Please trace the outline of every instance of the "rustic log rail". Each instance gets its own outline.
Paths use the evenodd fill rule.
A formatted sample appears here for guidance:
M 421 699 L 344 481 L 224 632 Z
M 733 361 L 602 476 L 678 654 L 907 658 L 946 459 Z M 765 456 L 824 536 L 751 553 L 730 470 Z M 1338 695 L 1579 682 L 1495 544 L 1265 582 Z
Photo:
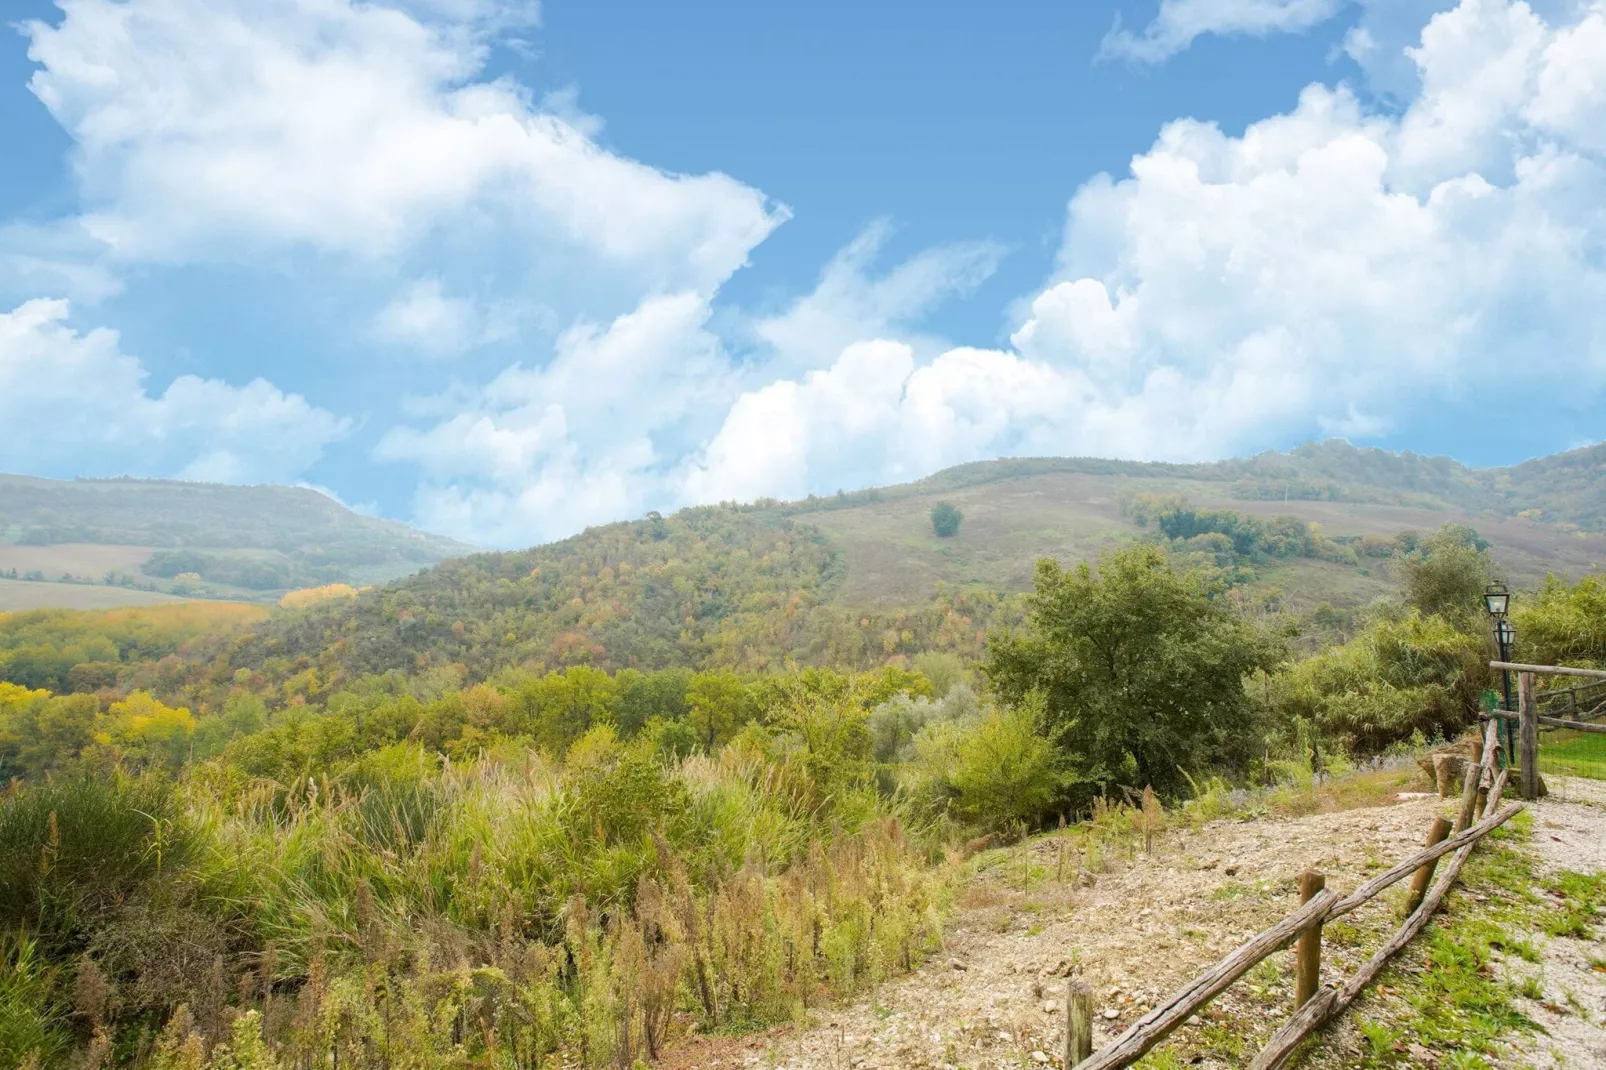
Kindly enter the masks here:
M 1323 875 L 1309 872 L 1301 876 L 1302 906 L 1199 975 L 1141 1018 L 1102 1050 L 1091 1054 L 1090 994 L 1084 986 L 1067 987 L 1068 1012 L 1073 1010 L 1071 992 L 1078 992 L 1077 1013 L 1067 1013 L 1066 1064 L 1078 1070 L 1115 1070 L 1138 1061 L 1221 992 L 1270 955 L 1299 941 L 1295 1013 L 1250 1065 L 1253 1070 L 1276 1070 L 1284 1065 L 1300 1043 L 1315 1030 L 1345 1010 L 1377 976 L 1390 959 L 1423 929 L 1446 895 L 1478 841 L 1524 809 L 1520 802 L 1499 809 L 1508 771 L 1494 772 L 1498 748 L 1490 721 L 1478 763 L 1467 776 L 1462 811 L 1471 814 L 1466 798 L 1476 798 L 1485 778 L 1492 780 L 1479 822 L 1450 837 L 1448 821 L 1438 818 L 1425 848 L 1341 898 L 1326 889 Z M 1421 898 L 1396 934 L 1340 989 L 1324 989 L 1319 987 L 1320 939 L 1324 923 L 1358 908 L 1398 881 L 1416 873 L 1420 889 L 1413 889 L 1413 899 Z M 1456 852 L 1430 890 L 1428 885 L 1440 857 Z
M 1606 724 L 1573 720 L 1540 714 L 1535 717 L 1537 724 L 1542 726 L 1598 734 L 1606 734 Z M 1521 723 L 1521 714 L 1501 710 L 1490 711 L 1491 718 Z
M 1540 675 L 1566 675 L 1606 680 L 1606 670 L 1558 666 L 1550 666 L 1498 661 L 1489 662 L 1491 668 L 1516 672 L 1525 672 Z

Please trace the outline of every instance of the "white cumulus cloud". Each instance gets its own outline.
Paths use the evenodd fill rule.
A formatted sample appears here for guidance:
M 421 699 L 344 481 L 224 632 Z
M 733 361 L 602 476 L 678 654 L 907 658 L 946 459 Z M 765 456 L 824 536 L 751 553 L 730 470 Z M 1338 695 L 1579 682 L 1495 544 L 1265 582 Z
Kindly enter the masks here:
M 568 534 L 580 526 L 637 514 L 655 504 L 664 470 L 698 442 L 736 391 L 734 373 L 718 339 L 705 326 L 711 310 L 699 295 L 690 292 L 653 298 L 607 325 L 581 324 L 562 335 L 551 363 L 541 367 L 512 366 L 471 396 L 467 404 L 429 428 L 396 427 L 378 446 L 377 459 L 415 463 L 424 475 L 415 504 L 417 518 L 431 529 L 490 544 L 517 545 Z
M 160 395 L 147 391 L 147 371 L 139 360 L 121 351 L 117 332 L 103 328 L 80 332 L 68 322 L 71 310 L 66 300 L 33 300 L 0 315 L 0 422 L 10 430 L 0 441 L 0 469 L 11 471 L 65 470 L 75 474 L 152 474 L 235 482 L 285 481 L 295 479 L 319 459 L 327 446 L 349 432 L 350 423 L 258 378 L 241 387 L 191 375 L 176 377 Z
M 567 108 L 544 110 L 516 82 L 483 78 L 488 24 L 502 26 L 520 6 L 471 2 L 392 4 L 331 0 L 63 0 L 60 25 L 28 22 L 33 91 L 76 141 L 75 163 L 87 208 L 82 224 L 120 260 L 234 258 L 288 246 L 370 260 L 394 255 L 427 239 L 449 240 L 469 229 L 521 243 L 556 276 L 588 270 L 648 289 L 710 291 L 744 263 L 750 250 L 786 216 L 756 191 L 723 175 L 672 175 L 601 149 Z
M 846 348 L 831 367 L 750 390 L 739 399 L 685 482 L 690 499 L 815 492 L 920 475 L 944 464 L 1001 454 L 1088 454 L 1146 459 L 1209 459 L 1317 430 L 1367 437 L 1428 415 L 1474 414 L 1494 396 L 1509 408 L 1525 395 L 1587 412 L 1606 394 L 1606 169 L 1599 140 L 1606 118 L 1600 72 L 1606 69 L 1606 2 L 1595 0 L 1557 24 L 1510 0 L 1465 0 L 1429 22 L 1411 53 L 1422 89 L 1402 115 L 1370 111 L 1345 87 L 1310 86 L 1293 111 L 1251 124 L 1239 138 L 1194 119 L 1170 123 L 1124 179 L 1095 178 L 1072 198 L 1057 276 L 1033 299 L 1006 352 L 956 348 L 920 365 L 909 348 L 890 341 Z
M 473 347 L 506 338 L 513 333 L 512 315 L 504 311 L 483 311 L 473 299 L 448 295 L 440 278 L 426 278 L 409 286 L 378 313 L 373 324 L 374 336 L 382 341 L 411 349 L 430 357 L 456 356 Z
M 1154 19 L 1137 34 L 1118 25 L 1104 38 L 1099 55 L 1147 63 L 1158 63 L 1186 50 L 1197 38 L 1207 35 L 1234 36 L 1262 36 L 1305 31 L 1333 17 L 1351 0 L 1162 0 Z

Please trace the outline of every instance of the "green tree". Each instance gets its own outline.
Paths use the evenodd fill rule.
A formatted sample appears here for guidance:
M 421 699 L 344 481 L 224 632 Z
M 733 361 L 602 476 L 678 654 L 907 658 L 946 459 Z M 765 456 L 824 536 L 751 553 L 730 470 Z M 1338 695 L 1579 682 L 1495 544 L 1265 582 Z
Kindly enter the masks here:
M 687 694 L 694 674 L 687 669 L 670 669 L 652 673 L 644 673 L 634 669 L 625 669 L 616 674 L 615 680 L 618 688 L 618 726 L 622 735 L 633 736 L 656 718 L 670 723 L 682 720 L 688 712 Z
M 1267 697 L 1287 723 L 1313 723 L 1324 735 L 1358 754 L 1374 753 L 1417 732 L 1451 738 L 1471 721 L 1481 690 L 1493 681 L 1488 665 L 1488 640 L 1462 630 L 1442 616 L 1395 610 L 1378 612 L 1352 640 L 1285 667 L 1266 681 Z
M 1155 546 L 1137 546 L 1109 555 L 1096 570 L 1084 563 L 1067 572 L 1051 559 L 1039 560 L 1026 630 L 992 639 L 984 671 L 994 692 L 1007 703 L 1019 705 L 1035 692 L 1042 694 L 1044 727 L 1069 759 L 1072 772 L 1082 781 L 1104 787 L 1121 784 L 1175 794 L 1183 790 L 1188 770 L 1242 760 L 1256 735 L 1257 714 L 1243 687 L 1246 675 L 1275 666 L 1284 656 L 1281 639 L 1237 617 L 1196 572 L 1177 573 Z
M 1422 613 L 1445 616 L 1464 625 L 1474 619 L 1480 605 L 1480 598 L 1491 576 L 1491 565 L 1486 542 L 1472 529 L 1464 525 L 1447 524 L 1432 536 L 1418 543 L 1415 549 L 1398 557 L 1403 573 L 1404 601 Z
M 553 671 L 526 686 L 518 696 L 526 724 L 530 725 L 532 736 L 555 755 L 564 753 L 571 744 L 595 725 L 615 723 L 617 709 L 618 691 L 614 680 L 602 670 L 583 665 L 571 667 L 563 672 Z
M 963 516 L 962 512 L 950 502 L 943 501 L 936 504 L 931 511 L 930 517 L 933 530 L 936 535 L 943 538 L 955 536 L 958 532 Z
M 699 742 L 710 752 L 726 741 L 744 724 L 753 719 L 756 712 L 752 699 L 742 678 L 732 673 L 722 672 L 705 672 L 696 674 L 686 692 L 687 722 L 696 732 Z

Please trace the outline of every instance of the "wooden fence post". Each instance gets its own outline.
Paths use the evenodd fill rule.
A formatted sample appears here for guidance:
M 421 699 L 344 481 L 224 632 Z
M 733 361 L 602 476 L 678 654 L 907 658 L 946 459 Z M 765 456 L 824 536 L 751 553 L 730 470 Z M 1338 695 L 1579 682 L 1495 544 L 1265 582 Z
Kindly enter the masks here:
M 1436 858 L 1419 868 L 1413 877 L 1404 913 L 1409 916 L 1415 912 L 1422 903 L 1430 885 L 1438 863 Z M 1432 847 L 1446 839 L 1451 831 L 1451 822 L 1444 818 L 1435 818 L 1423 846 Z
M 1299 937 L 1296 947 L 1296 977 L 1295 1010 L 1305 1005 L 1319 990 L 1322 949 L 1322 924 L 1319 920 Z M 1300 899 L 1302 906 L 1325 888 L 1325 875 L 1315 871 L 1305 871 L 1300 878 Z
M 1483 770 L 1482 766 L 1483 744 L 1481 739 L 1472 739 L 1470 743 L 1470 758 L 1465 774 L 1460 808 L 1455 826 L 1455 832 L 1460 833 L 1470 827 L 1476 820 L 1475 807 Z
M 1540 776 L 1538 766 L 1538 727 L 1534 688 L 1534 673 L 1522 671 L 1519 675 L 1520 759 L 1520 796 L 1526 800 L 1534 800 L 1540 797 Z
M 1067 979 L 1066 1025 L 1066 1038 L 1064 1064 L 1065 1070 L 1069 1070 L 1092 1056 L 1093 1048 L 1093 992 L 1090 986 L 1084 982 Z

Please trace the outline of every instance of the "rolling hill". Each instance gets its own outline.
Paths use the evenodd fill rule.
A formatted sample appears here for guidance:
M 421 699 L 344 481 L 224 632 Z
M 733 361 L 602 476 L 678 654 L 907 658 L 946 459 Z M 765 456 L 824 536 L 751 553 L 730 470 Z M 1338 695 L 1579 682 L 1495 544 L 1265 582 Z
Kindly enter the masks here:
M 1209 541 L 1173 542 L 1172 550 L 1223 569 L 1250 603 L 1305 613 L 1320 605 L 1355 608 L 1396 590 L 1388 562 L 1401 532 L 1429 533 L 1452 521 L 1472 526 L 1491 542 L 1497 563 L 1512 583 L 1530 586 L 1549 572 L 1575 576 L 1606 565 L 1606 534 L 1601 531 L 1606 448 L 1597 447 L 1502 470 L 1474 470 L 1452 461 L 1325 443 L 1245 460 L 1201 465 L 1142 464 L 1084 459 L 1004 460 L 950 469 L 915 483 L 789 503 L 710 506 L 590 529 L 580 536 L 529 550 L 464 557 L 347 600 L 274 617 L 233 643 L 218 672 L 244 668 L 278 678 L 306 672 L 324 685 L 368 673 L 444 669 L 481 679 L 507 666 L 546 668 L 584 662 L 607 667 L 721 666 L 751 670 L 793 663 L 865 666 L 932 648 L 978 654 L 988 627 L 1017 618 L 1036 558 L 1082 561 L 1121 543 L 1158 537 L 1134 516 L 1134 501 L 1183 498 L 1200 510 L 1225 510 L 1302 534 L 1303 545 L 1243 557 Z M 945 499 L 966 514 L 958 536 L 939 540 L 928 521 L 931 506 Z
M 0 474 L 0 610 L 34 608 L 89 608 L 168 601 L 177 596 L 271 600 L 290 589 L 337 582 L 364 585 L 397 579 L 473 548 L 389 521 L 359 515 L 324 494 L 307 488 L 269 485 L 247 486 L 126 479 L 60 481 Z

